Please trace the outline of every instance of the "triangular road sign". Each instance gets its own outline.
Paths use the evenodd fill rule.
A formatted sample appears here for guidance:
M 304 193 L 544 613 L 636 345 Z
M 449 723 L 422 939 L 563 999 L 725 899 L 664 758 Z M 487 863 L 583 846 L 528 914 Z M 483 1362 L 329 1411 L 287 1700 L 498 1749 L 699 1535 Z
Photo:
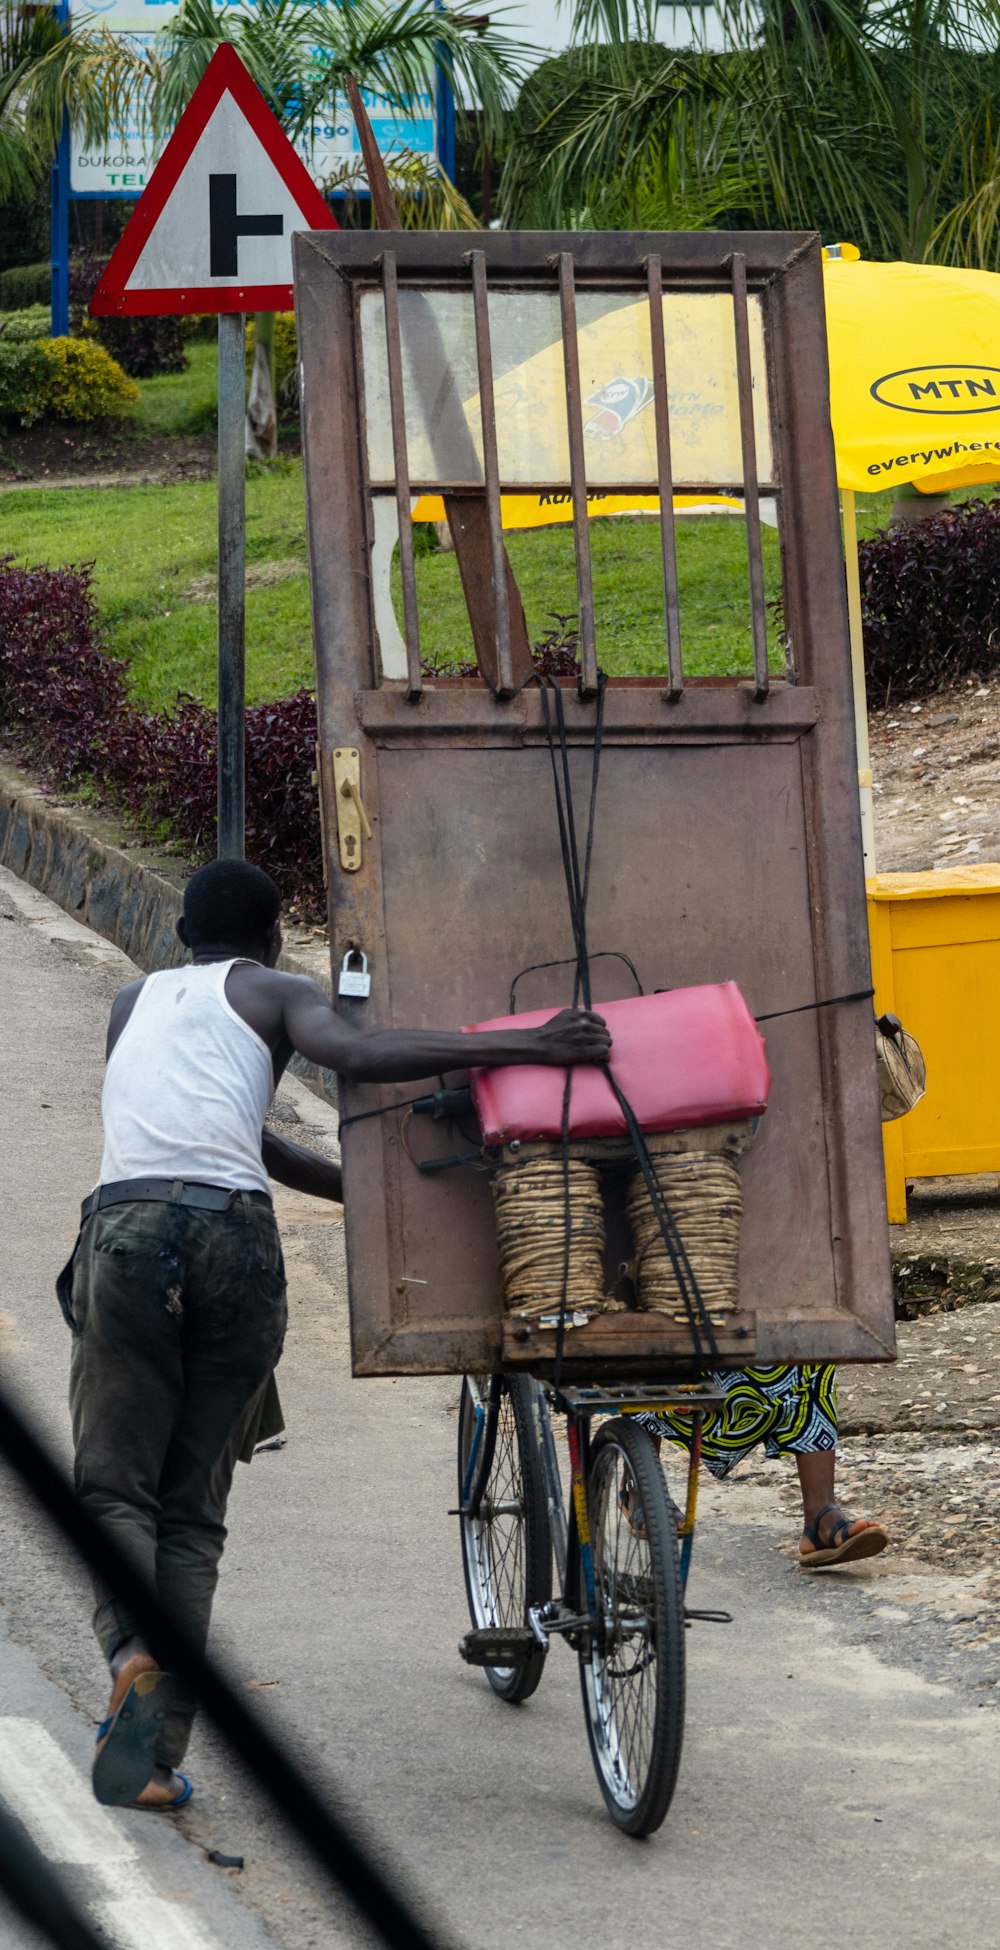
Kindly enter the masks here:
M 191 314 L 288 310 L 293 304 L 291 237 L 295 230 L 336 228 L 331 211 L 230 43 L 218 47 L 167 145 L 102 276 L 89 306 L 93 315 Z

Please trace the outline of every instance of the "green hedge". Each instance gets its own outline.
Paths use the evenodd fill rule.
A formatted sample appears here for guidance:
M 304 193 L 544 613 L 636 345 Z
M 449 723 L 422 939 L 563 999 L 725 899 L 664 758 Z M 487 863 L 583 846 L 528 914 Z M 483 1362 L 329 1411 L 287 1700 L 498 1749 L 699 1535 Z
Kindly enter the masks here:
M 50 307 L 40 304 L 8 312 L 0 312 L 0 339 L 8 343 L 32 341 L 49 338 L 51 323 Z
M 10 311 L 40 304 L 49 304 L 50 294 L 51 266 L 47 260 L 0 271 L 0 311 Z
M 138 389 L 100 344 L 70 338 L 0 341 L 0 418 L 16 419 L 26 426 L 42 418 L 81 422 L 126 414 L 140 397 Z

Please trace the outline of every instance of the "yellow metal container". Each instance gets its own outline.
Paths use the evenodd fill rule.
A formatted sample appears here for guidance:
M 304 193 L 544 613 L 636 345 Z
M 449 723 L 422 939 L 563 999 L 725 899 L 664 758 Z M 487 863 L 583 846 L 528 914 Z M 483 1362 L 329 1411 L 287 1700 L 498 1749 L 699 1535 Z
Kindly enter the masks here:
M 997 1019 L 1000 1000 L 1000 864 L 990 863 L 917 874 L 887 872 L 866 881 L 876 1013 L 894 1012 L 919 1041 L 927 1064 L 927 1094 L 913 1111 L 883 1127 L 889 1222 L 906 1223 L 906 1178 L 1000 1172 L 1000 1036 Z

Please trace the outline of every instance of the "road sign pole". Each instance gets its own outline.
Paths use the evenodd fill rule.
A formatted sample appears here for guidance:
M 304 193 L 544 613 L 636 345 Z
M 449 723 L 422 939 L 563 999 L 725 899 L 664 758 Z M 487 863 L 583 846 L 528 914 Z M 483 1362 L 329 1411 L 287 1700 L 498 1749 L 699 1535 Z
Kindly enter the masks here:
M 245 843 L 245 493 L 244 428 L 246 387 L 243 313 L 221 313 L 218 322 L 218 858 L 243 859 Z
M 51 337 L 57 338 L 69 335 L 69 204 L 70 136 L 68 115 L 64 113 L 63 126 L 51 171 L 50 223 L 51 281 Z

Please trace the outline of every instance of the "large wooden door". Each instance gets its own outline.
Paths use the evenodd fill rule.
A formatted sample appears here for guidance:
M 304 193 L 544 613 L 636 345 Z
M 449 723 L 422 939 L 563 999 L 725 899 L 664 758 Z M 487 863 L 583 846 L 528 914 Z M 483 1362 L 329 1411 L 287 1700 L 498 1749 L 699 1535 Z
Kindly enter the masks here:
M 540 690 L 520 683 L 518 620 L 500 534 L 501 493 L 567 496 L 574 512 L 582 679 L 563 686 L 575 795 L 589 797 L 598 661 L 586 512 L 587 493 L 659 494 L 663 508 L 663 674 L 609 681 L 589 912 L 590 950 L 627 953 L 647 990 L 734 978 L 758 1015 L 793 1009 L 765 1025 L 774 1083 L 770 1109 L 743 1167 L 745 1193 L 740 1312 L 719 1337 L 728 1362 L 891 1357 L 893 1321 L 870 1003 L 806 1007 L 870 987 L 845 591 L 828 401 L 819 241 L 803 235 L 448 235 L 332 232 L 298 236 L 295 247 L 320 746 L 333 968 L 356 946 L 369 958 L 371 997 L 341 1004 L 358 1024 L 456 1026 L 504 1013 L 518 971 L 573 954 Z M 451 1149 L 441 1126 L 394 1111 L 347 1124 L 344 1157 L 354 1364 L 359 1373 L 434 1372 L 492 1365 L 501 1355 L 501 1314 L 491 1196 L 485 1174 L 466 1168 L 423 1176 L 412 1161 Z M 685 678 L 670 496 L 721 492 L 745 501 L 749 615 L 745 679 L 714 682 Z M 463 582 L 478 610 L 468 637 L 489 677 L 439 678 L 422 671 L 410 517 L 413 496 L 443 492 L 459 541 Z M 777 509 L 787 669 L 769 672 L 758 496 Z M 563 966 L 524 977 L 517 994 L 523 1008 L 568 1001 L 573 973 Z M 343 1086 L 344 1118 L 410 1097 L 412 1089 Z M 594 962 L 595 1001 L 631 992 L 622 963 Z M 663 1361 L 686 1353 L 685 1330 L 663 1321 L 655 1344 Z M 388 561 L 398 540 L 402 623 L 390 603 Z

